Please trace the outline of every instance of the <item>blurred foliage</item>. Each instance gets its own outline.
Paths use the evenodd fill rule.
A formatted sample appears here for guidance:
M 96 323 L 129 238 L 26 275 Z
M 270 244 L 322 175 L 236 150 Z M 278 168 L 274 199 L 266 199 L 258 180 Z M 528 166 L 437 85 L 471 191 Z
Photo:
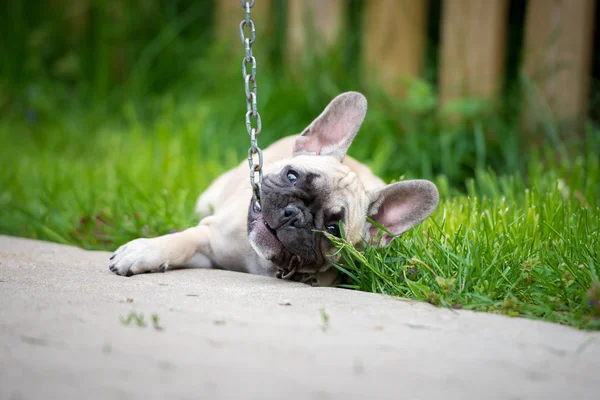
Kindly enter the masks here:
M 191 64 L 205 55 L 212 38 L 213 1 L 207 0 L 196 1 L 190 0 L 167 1 L 129 0 L 94 1 L 90 0 L 61 0 L 39 1 L 11 0 L 0 5 L 0 24 L 2 30 L 0 52 L 1 59 L 0 80 L 4 92 L 12 95 L 11 103 L 25 101 L 30 87 L 38 85 L 52 85 L 48 90 L 59 90 L 51 94 L 56 100 L 64 100 L 76 97 L 78 101 L 97 102 L 122 102 L 122 96 L 143 98 L 147 94 L 164 92 L 185 73 Z
M 243 127 L 244 106 L 240 68 L 243 51 L 241 44 L 216 41 L 215 0 L 61 0 L 39 1 L 12 0 L 0 3 L 0 112 L 10 121 L 26 120 L 36 135 L 44 135 L 46 123 L 58 120 L 80 121 L 82 134 L 93 135 L 110 119 L 112 124 L 126 124 L 123 109 L 135 110 L 136 119 L 149 128 L 165 102 L 178 109 L 172 129 L 176 130 L 191 118 L 185 110 L 210 103 L 212 125 L 219 126 L 219 135 L 237 139 L 227 144 L 241 155 L 246 144 Z M 255 47 L 258 63 L 259 106 L 265 130 L 260 141 L 266 144 L 279 137 L 301 131 L 322 109 L 332 97 L 345 90 L 359 90 L 366 93 L 370 102 L 370 109 L 363 131 L 350 153 L 368 162 L 389 180 L 401 174 L 431 178 L 444 173 L 452 186 L 461 187 L 477 168 L 491 168 L 501 173 L 519 171 L 524 173 L 531 143 L 551 143 L 562 157 L 580 151 L 581 142 L 561 142 L 560 126 L 551 120 L 545 120 L 534 140 L 520 127 L 521 90 L 528 87 L 519 74 L 522 26 L 525 5 L 510 1 L 508 63 L 504 96 L 496 102 L 465 99 L 439 107 L 436 89 L 438 36 L 441 0 L 431 1 L 424 79 L 406 82 L 406 96 L 402 99 L 392 98 L 384 90 L 366 83 L 360 61 L 360 41 L 363 0 L 348 0 L 346 20 L 347 28 L 338 46 L 325 52 L 310 49 L 303 53 L 292 68 L 284 61 L 286 0 L 276 0 L 269 11 L 272 22 L 269 27 L 257 25 L 259 36 Z M 236 33 L 238 28 L 235 23 L 231 28 Z

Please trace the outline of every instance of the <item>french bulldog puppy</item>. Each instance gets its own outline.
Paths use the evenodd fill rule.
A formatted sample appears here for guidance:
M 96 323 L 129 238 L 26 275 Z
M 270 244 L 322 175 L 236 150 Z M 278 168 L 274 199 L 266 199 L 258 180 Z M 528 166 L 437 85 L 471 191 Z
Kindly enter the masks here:
M 394 238 L 426 219 L 437 207 L 439 196 L 435 184 L 425 180 L 410 180 L 386 185 L 365 166 L 345 155 L 366 116 L 367 102 L 362 93 L 348 92 L 337 96 L 314 121 L 298 136 L 281 139 L 264 150 L 264 176 L 260 206 L 253 201 L 247 161 L 217 178 L 197 201 L 196 212 L 205 216 L 198 225 L 181 232 L 150 239 L 144 238 L 134 240 L 118 248 L 110 258 L 109 269 L 119 275 L 128 276 L 148 272 L 163 271 L 172 267 L 210 267 L 297 280 L 312 284 L 332 285 L 336 278 L 336 269 L 331 267 L 339 257 L 323 231 L 339 237 L 341 223 L 346 241 L 359 245 L 363 240 L 380 245 L 389 244 Z M 379 229 L 368 221 L 367 216 L 388 230 L 379 236 Z

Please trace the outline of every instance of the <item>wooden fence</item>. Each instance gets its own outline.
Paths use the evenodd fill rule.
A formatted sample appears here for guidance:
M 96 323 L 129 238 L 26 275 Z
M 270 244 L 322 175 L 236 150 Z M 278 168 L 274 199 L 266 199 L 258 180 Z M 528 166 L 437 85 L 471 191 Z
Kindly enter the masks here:
M 521 68 L 531 86 L 526 104 L 526 121 L 533 122 L 540 114 L 549 112 L 560 119 L 583 121 L 586 115 L 593 46 L 595 0 L 528 0 L 525 13 L 523 41 L 523 64 Z M 509 0 L 441 0 L 441 9 L 438 82 L 441 103 L 466 97 L 493 99 L 501 94 L 502 82 L 506 66 Z M 365 0 L 362 16 L 362 57 L 365 73 L 391 92 L 400 96 L 407 78 L 422 77 L 430 7 L 429 0 Z M 346 7 L 350 4 L 348 0 L 286 0 L 287 43 L 284 47 L 294 54 L 307 47 L 334 46 L 344 31 Z M 243 14 L 238 0 L 218 0 L 218 25 L 230 31 Z M 259 30 L 271 29 L 273 15 L 267 12 L 277 0 L 257 0 L 252 12 Z M 318 37 L 307 42 L 307 15 Z

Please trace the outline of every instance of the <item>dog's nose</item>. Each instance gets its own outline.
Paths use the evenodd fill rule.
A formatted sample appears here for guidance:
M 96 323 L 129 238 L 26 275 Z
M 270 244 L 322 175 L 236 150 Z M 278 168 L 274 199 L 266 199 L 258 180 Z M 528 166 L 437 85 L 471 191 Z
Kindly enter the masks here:
M 288 205 L 281 211 L 280 216 L 281 221 L 283 225 L 287 224 L 297 226 L 300 222 L 301 224 L 302 214 L 301 210 L 297 207 L 293 205 Z
M 300 213 L 300 212 L 299 208 L 293 205 L 287 205 L 283 210 L 283 217 L 286 218 L 290 218 Z

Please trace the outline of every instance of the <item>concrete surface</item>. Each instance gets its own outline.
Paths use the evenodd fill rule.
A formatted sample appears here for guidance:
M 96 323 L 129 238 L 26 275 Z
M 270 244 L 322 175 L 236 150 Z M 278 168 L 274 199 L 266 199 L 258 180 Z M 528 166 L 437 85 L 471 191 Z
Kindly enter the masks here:
M 217 270 L 182 270 L 124 278 L 110 273 L 107 266 L 108 253 L 86 251 L 57 244 L 0 236 L 0 399 L 126 399 L 130 398 L 183 399 L 440 399 L 598 399 L 600 395 L 600 333 L 588 333 L 553 324 L 466 311 L 457 312 L 384 296 L 332 288 L 315 288 L 279 280 Z M 119 320 L 134 310 L 147 318 L 156 312 L 163 330 L 125 325 Z M 330 317 L 326 327 L 320 309 Z

